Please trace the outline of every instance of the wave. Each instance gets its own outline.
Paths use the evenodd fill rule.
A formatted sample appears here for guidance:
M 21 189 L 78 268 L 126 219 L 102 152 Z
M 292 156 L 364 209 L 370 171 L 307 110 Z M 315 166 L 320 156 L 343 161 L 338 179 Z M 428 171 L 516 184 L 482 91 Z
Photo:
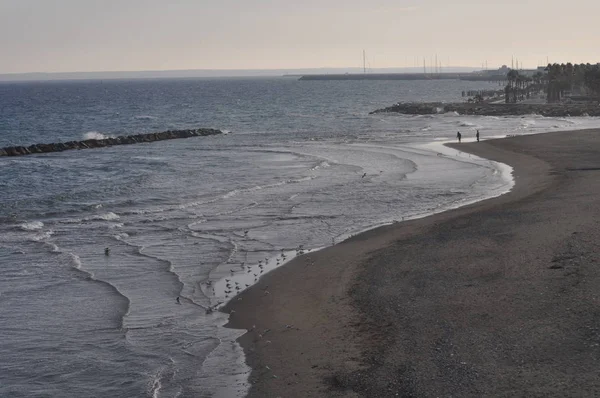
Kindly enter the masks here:
M 71 218 L 73 219 L 69 219 L 59 220 L 59 223 L 64 224 L 77 224 L 82 222 L 85 220 L 78 218 Z
M 54 243 L 44 242 L 44 243 L 51 248 L 51 252 L 62 254 L 67 256 L 71 266 L 88 280 L 108 287 L 118 295 L 123 298 L 126 302 L 124 309 L 119 316 L 119 327 L 126 332 L 127 330 L 124 324 L 124 319 L 129 313 L 131 306 L 131 300 L 113 284 L 103 279 L 96 279 L 95 274 L 92 272 L 83 268 L 82 258 L 73 252 L 61 248 Z
M 84 219 L 85 221 L 100 220 L 109 221 L 116 220 L 120 219 L 120 216 L 112 212 L 109 212 L 104 214 L 91 216 Z
M 243 192 L 253 192 L 266 189 L 274 188 L 289 184 L 297 184 L 303 182 L 310 181 L 316 178 L 312 176 L 303 177 L 294 179 L 290 179 L 282 181 L 272 184 L 262 185 L 264 186 L 258 185 L 253 187 L 241 189 L 237 189 L 230 191 L 225 194 L 220 197 L 226 199 L 236 196 Z
M 44 241 L 51 237 L 54 233 L 53 231 L 46 231 L 36 234 L 35 236 L 31 237 L 31 240 L 37 242 Z
M 120 233 L 117 234 L 112 236 L 117 240 L 122 241 L 124 239 L 128 238 L 130 235 L 124 232 Z
M 52 253 L 61 253 L 60 248 L 55 244 L 51 242 L 43 242 L 44 244 L 50 248 Z
M 331 167 L 330 163 L 326 161 L 322 161 L 317 165 L 311 168 L 312 171 L 320 169 L 328 168 Z
M 529 119 L 527 120 L 522 121 L 520 127 L 526 129 L 536 125 L 536 121 L 534 120 Z
M 19 229 L 20 228 L 25 231 L 34 231 L 42 229 L 44 225 L 42 222 L 38 221 L 33 221 L 35 222 L 24 223 L 19 225 Z
M 58 221 L 63 224 L 78 224 L 83 222 L 96 221 L 110 221 L 119 220 L 120 216 L 112 212 L 110 212 L 103 214 L 95 215 L 83 218 L 70 218 Z M 116 223 L 111 227 L 118 228 L 124 225 Z
M 236 189 L 229 192 L 222 196 L 223 199 L 227 199 L 235 196 L 240 193 L 240 192 L 241 191 Z
M 133 117 L 135 118 L 133 119 L 140 120 L 155 120 L 159 118 L 154 116 L 148 115 L 138 115 Z
M 107 135 L 97 131 L 91 131 L 83 134 L 83 139 L 86 140 L 100 140 L 109 138 L 113 138 L 113 136 Z
M 256 207 L 260 204 L 257 202 L 252 202 L 251 204 L 237 208 L 226 211 L 214 213 L 215 214 L 210 214 L 211 217 L 217 217 L 231 215 L 242 211 L 251 209 Z
M 162 388 L 161 378 L 162 376 L 162 370 L 161 370 L 154 376 L 151 382 L 152 386 L 151 387 L 151 392 L 152 398 L 159 398 L 160 396 L 160 391 Z
M 574 125 L 579 124 L 577 121 L 569 119 L 563 118 L 559 118 L 558 121 L 566 123 L 570 125 Z
M 73 267 L 81 271 L 82 269 L 82 263 L 80 258 L 78 255 L 69 252 L 68 255 L 71 260 Z M 91 275 L 89 276 L 92 277 L 94 276 L 90 273 L 86 271 L 85 272 Z

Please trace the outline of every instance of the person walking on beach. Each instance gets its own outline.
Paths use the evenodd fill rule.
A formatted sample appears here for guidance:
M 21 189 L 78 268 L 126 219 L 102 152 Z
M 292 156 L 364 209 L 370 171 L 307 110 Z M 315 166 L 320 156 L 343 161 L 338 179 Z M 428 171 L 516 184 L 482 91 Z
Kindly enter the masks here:
M 480 139 L 480 134 L 478 129 L 476 133 L 476 139 L 478 143 Z
M 461 141 L 461 133 L 459 132 L 457 132 L 457 137 L 459 144 Z

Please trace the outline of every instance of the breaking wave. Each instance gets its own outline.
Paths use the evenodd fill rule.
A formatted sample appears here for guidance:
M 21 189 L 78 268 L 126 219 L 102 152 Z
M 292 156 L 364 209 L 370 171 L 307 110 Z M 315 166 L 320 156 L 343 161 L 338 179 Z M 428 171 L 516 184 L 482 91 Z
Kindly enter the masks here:
M 24 223 L 19 225 L 19 229 L 20 228 L 25 231 L 34 231 L 42 229 L 44 225 L 42 222 L 38 221 L 33 221 L 35 222 Z
M 83 136 L 84 140 L 100 140 L 110 138 L 112 138 L 112 136 L 108 135 L 95 131 L 89 131 L 91 132 L 86 132 Z

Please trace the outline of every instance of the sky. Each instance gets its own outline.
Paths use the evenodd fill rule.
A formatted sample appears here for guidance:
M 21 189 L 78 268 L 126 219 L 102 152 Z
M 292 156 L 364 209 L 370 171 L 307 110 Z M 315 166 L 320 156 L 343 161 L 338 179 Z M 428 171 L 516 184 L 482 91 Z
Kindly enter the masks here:
M 443 66 L 487 66 L 493 69 L 503 64 L 510 66 L 514 56 L 526 68 L 549 62 L 600 62 L 600 24 L 596 22 L 600 11 L 600 0 L 414 0 L 43 0 L 0 0 L 0 73 L 214 69 L 286 69 L 332 67 L 361 67 L 365 49 L 367 68 L 411 67 L 434 64 L 435 56 Z

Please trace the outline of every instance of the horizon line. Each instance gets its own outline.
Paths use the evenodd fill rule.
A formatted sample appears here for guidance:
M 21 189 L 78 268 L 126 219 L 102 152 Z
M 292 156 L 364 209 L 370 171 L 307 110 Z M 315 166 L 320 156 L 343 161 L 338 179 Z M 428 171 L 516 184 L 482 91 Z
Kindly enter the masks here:
M 351 66 L 328 66 L 324 67 L 296 67 L 274 68 L 216 68 L 194 69 L 151 69 L 129 70 L 107 70 L 79 71 L 40 71 L 18 72 L 0 72 L 0 76 L 13 75 L 49 74 L 77 74 L 88 73 L 92 74 L 97 73 L 150 73 L 173 72 L 241 72 L 245 71 L 252 72 L 284 71 L 289 70 L 309 70 L 332 69 L 352 69 L 363 70 L 363 67 Z M 390 67 L 377 67 L 367 68 L 367 70 L 402 69 L 422 69 L 422 66 L 392 66 Z M 453 66 L 444 66 L 443 69 L 452 68 L 477 69 L 480 67 L 472 66 L 466 66 L 457 65 Z

